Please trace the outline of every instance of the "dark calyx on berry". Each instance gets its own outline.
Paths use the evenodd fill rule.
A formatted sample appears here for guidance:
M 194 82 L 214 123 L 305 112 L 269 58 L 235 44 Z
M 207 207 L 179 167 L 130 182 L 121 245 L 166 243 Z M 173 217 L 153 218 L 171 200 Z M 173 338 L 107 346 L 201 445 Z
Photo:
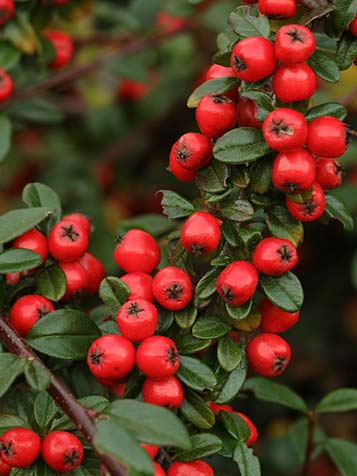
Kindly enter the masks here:
M 93 365 L 100 365 L 102 362 L 102 358 L 105 352 L 99 349 L 97 349 L 90 354 L 90 359 Z
M 128 307 L 128 315 L 134 315 L 137 317 L 139 314 L 140 313 L 144 311 L 144 309 L 140 308 L 138 304 L 139 303 L 134 302 L 132 304 L 131 302 L 129 306 Z
M 286 362 L 286 358 L 284 357 L 277 357 L 274 363 L 273 369 L 275 370 L 273 371 L 279 371 L 279 372 L 285 369 Z
M 63 459 L 64 465 L 66 465 L 75 466 L 80 457 L 79 453 L 75 450 L 71 450 L 70 452 L 65 454 L 64 457 L 64 461 Z
M 222 286 L 221 290 L 224 301 L 228 302 L 226 303 L 231 303 L 233 300 L 235 296 L 231 289 L 232 288 L 223 288 Z
M 248 69 L 246 62 L 241 58 L 235 55 L 234 54 L 233 64 L 234 68 L 238 71 L 244 71 Z
M 178 300 L 181 296 L 182 295 L 184 290 L 183 289 L 180 285 L 176 283 L 172 283 L 165 291 L 167 298 L 171 300 Z
M 173 347 L 168 348 L 167 357 L 166 361 L 170 362 L 173 365 L 175 365 L 179 357 L 179 355 L 177 351 L 178 350 Z
M 80 236 L 75 230 L 72 224 L 69 226 L 63 226 L 62 229 L 63 230 L 62 237 L 67 237 L 73 242 L 75 242 L 78 238 Z
M 291 261 L 293 254 L 289 246 L 287 245 L 282 245 L 277 251 L 278 255 L 279 254 L 281 261 Z
M 294 134 L 294 130 L 282 119 L 278 120 L 272 121 L 272 126 L 270 130 L 270 132 L 278 136 L 282 135 L 286 135 L 290 136 Z
M 295 27 L 291 29 L 286 33 L 290 38 L 291 36 L 291 42 L 294 43 L 298 42 L 299 43 L 304 43 L 305 39 L 305 37 L 303 33 L 296 28 Z

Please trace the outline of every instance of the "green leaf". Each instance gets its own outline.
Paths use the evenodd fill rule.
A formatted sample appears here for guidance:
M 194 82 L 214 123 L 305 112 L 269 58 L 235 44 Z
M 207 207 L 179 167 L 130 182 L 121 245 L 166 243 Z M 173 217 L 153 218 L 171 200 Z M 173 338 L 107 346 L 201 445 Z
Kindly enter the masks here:
M 270 34 L 270 25 L 269 20 L 266 16 L 262 15 L 258 17 L 252 16 L 248 14 L 243 16 L 238 13 L 232 12 L 229 17 L 229 23 L 232 28 L 234 32 L 243 37 L 259 36 L 263 37 L 268 38 Z
M 40 294 L 50 300 L 57 302 L 64 296 L 66 288 L 66 280 L 65 275 L 61 268 L 56 264 L 50 266 L 45 268 L 41 268 L 36 275 L 36 284 Z
M 188 451 L 176 453 L 175 458 L 178 461 L 194 461 L 216 453 L 222 448 L 222 441 L 216 436 L 212 434 L 208 433 L 200 433 L 191 436 L 191 441 L 192 449 Z
M 336 195 L 328 194 L 325 195 L 326 201 L 326 206 L 325 210 L 328 216 L 332 218 L 336 219 L 342 223 L 346 231 L 350 231 L 353 230 L 354 226 L 353 218 L 352 217 L 344 202 Z
M 229 402 L 233 400 L 237 395 L 243 386 L 247 373 L 247 363 L 244 355 L 238 367 L 233 371 L 229 373 L 222 370 L 222 374 L 218 376 L 219 386 L 215 396 L 214 401 L 219 404 L 224 404 Z
M 193 327 L 192 332 L 193 336 L 202 339 L 212 339 L 217 338 L 222 336 L 231 330 L 231 326 L 216 316 L 205 316 L 198 320 Z
M 39 392 L 36 397 L 34 404 L 34 414 L 35 420 L 39 427 L 42 432 L 45 432 L 49 428 L 52 421 L 56 415 L 58 411 L 57 405 L 52 398 L 47 392 Z
M 269 153 L 270 151 L 269 147 L 263 138 L 262 131 L 257 129 L 242 127 L 243 128 L 233 129 L 225 134 L 216 141 L 213 151 L 214 157 L 221 162 L 233 164 L 245 163 L 253 161 Z
M 144 215 L 139 215 L 132 218 L 127 219 L 121 222 L 118 230 L 117 231 L 118 235 L 123 235 L 129 230 L 134 228 L 143 230 L 151 234 L 155 237 L 159 237 L 168 233 L 175 227 L 175 224 L 166 217 L 162 215 L 158 214 L 146 214 Z
M 240 199 L 233 201 L 225 201 L 225 207 L 221 210 L 224 215 L 229 219 L 233 221 L 242 222 L 249 221 L 252 217 L 254 213 L 254 209 L 250 202 L 242 199 Z
M 213 268 L 204 275 L 202 277 L 199 281 L 196 286 L 195 293 L 195 298 L 203 300 L 208 298 L 212 296 L 216 291 L 216 280 L 221 270 L 216 268 Z
M 261 476 L 260 464 L 258 458 L 253 454 L 253 450 L 249 448 L 243 443 L 239 443 L 236 448 L 233 455 L 234 459 L 237 463 L 240 471 L 241 476 Z
M 342 36 L 338 42 L 336 56 L 336 61 L 338 65 L 340 70 L 347 70 L 353 63 L 356 57 L 357 53 L 357 38 L 353 36 L 350 32 L 345 32 Z
M 99 295 L 102 300 L 109 308 L 112 316 L 116 316 L 119 309 L 126 301 L 130 293 L 128 286 L 123 281 L 116 277 L 110 276 L 102 279 L 99 289 Z
M 229 337 L 225 336 L 220 339 L 218 343 L 217 354 L 218 361 L 221 367 L 228 372 L 230 372 L 237 368 L 241 361 L 243 356 L 242 348 Z
M 256 397 L 260 400 L 276 403 L 278 404 L 304 413 L 308 411 L 308 407 L 301 397 L 288 387 L 260 377 L 255 377 L 247 380 L 244 386 L 244 390 L 252 391 Z
M 42 260 L 40 255 L 32 251 L 25 249 L 17 248 L 9 249 L 4 252 L 0 254 L 0 273 L 4 274 L 8 273 L 19 272 L 27 270 L 32 269 L 40 265 Z
M 185 427 L 177 417 L 172 412 L 165 408 L 133 400 L 126 399 L 124 400 L 118 400 L 110 404 L 105 413 L 110 415 L 120 426 L 136 437 L 139 441 L 143 441 L 150 444 L 170 446 L 186 449 L 190 448 L 189 436 Z
M 304 229 L 302 223 L 293 218 L 284 206 L 274 206 L 267 210 L 266 215 L 266 221 L 268 228 L 270 232 L 273 236 L 290 240 L 293 243 L 297 246 L 303 241 L 304 235 Z
M 221 77 L 223 78 L 218 78 L 207 81 L 197 87 L 189 97 L 187 101 L 187 106 L 190 108 L 196 108 L 203 96 L 214 93 L 218 95 L 223 94 L 239 85 L 239 81 L 237 77 Z
M 250 435 L 250 430 L 248 426 L 244 420 L 240 416 L 235 413 L 231 412 L 227 412 L 221 411 L 220 416 L 223 425 L 229 434 L 239 442 L 244 443 L 246 442 Z
M 341 476 L 355 476 L 357 473 L 357 446 L 351 442 L 340 439 L 330 438 L 323 445 L 325 449 L 341 473 Z
M 335 7 L 333 4 L 327 4 L 325 5 L 321 5 L 311 10 L 306 11 L 304 15 L 300 18 L 298 23 L 299 23 L 306 26 L 307 25 L 316 20 L 325 16 L 329 13 L 333 11 L 334 11 Z
M 190 329 L 193 325 L 197 317 L 198 312 L 196 307 L 192 306 L 189 306 L 184 309 L 180 311 L 176 311 L 174 315 L 177 325 L 183 329 Z
M 303 303 L 304 296 L 301 284 L 298 278 L 293 273 L 289 272 L 279 277 L 260 276 L 260 283 L 266 295 L 272 303 L 281 309 L 287 312 L 295 312 L 299 310 Z
M 108 406 L 110 402 L 106 398 L 102 396 L 93 395 L 89 395 L 78 400 L 81 405 L 85 408 L 89 410 L 93 410 L 93 411 L 102 413 Z M 65 413 L 59 418 L 55 419 L 52 423 L 51 430 L 56 430 L 67 431 L 74 430 L 77 428 Z
M 89 348 L 93 341 L 101 335 L 99 330 L 92 320 L 83 313 L 79 311 L 67 309 L 61 309 L 48 314 L 39 320 L 30 331 L 26 339 L 30 346 L 42 353 L 62 359 L 68 359 L 79 360 L 85 358 Z
M 9 71 L 15 67 L 19 63 L 21 56 L 21 52 L 16 48 L 9 42 L 5 40 L 0 40 L 0 60 L 1 68 L 5 70 L 5 71 Z
M 209 347 L 212 341 L 210 340 L 205 340 L 196 338 L 191 335 L 186 335 L 177 342 L 178 347 L 180 355 L 188 355 L 193 354 Z
M 251 181 L 251 188 L 252 192 L 263 194 L 269 191 L 271 186 L 272 178 L 272 161 L 270 157 L 261 159 L 256 162 L 252 172 Z
M 0 397 L 4 395 L 11 386 L 18 376 L 23 373 L 25 367 L 26 361 L 25 359 L 21 359 L 14 354 L 6 353 L 0 353 Z
M 51 380 L 50 371 L 49 373 L 48 369 L 38 365 L 35 361 L 28 361 L 26 365 L 24 373 L 27 381 L 30 386 L 36 390 L 40 391 L 44 391 L 49 387 Z
M 256 118 L 259 121 L 264 121 L 268 114 L 274 110 L 272 103 L 272 98 L 267 94 L 261 91 L 251 89 L 253 90 L 246 90 L 240 95 L 245 98 L 249 99 L 253 101 L 257 107 L 257 111 Z M 265 18 L 264 16 L 259 18 Z
M 215 416 L 211 409 L 208 406 L 205 400 L 194 392 L 188 390 L 185 394 L 185 399 L 183 403 L 180 408 L 181 413 L 187 421 L 191 423 L 198 428 L 202 430 L 207 430 L 211 429 L 215 422 Z
M 0 435 L 6 431 L 10 429 L 18 427 L 21 428 L 28 428 L 28 423 L 20 417 L 16 415 L 1 413 L 0 416 Z
M 349 411 L 357 409 L 357 389 L 349 388 L 342 388 L 334 391 L 325 396 L 318 404 L 315 410 L 320 413 L 327 413 L 342 412 Z
M 217 193 L 224 192 L 227 187 L 227 181 L 229 177 L 229 168 L 224 164 L 220 162 L 214 160 L 211 165 L 202 169 L 197 173 L 196 180 L 196 184 L 199 189 L 206 192 L 211 193 Z
M 10 106 L 7 110 L 9 115 L 17 119 L 33 123 L 48 124 L 59 124 L 63 119 L 63 114 L 60 109 L 56 105 L 44 98 L 37 97 L 21 101 Z
M 178 194 L 174 192 L 166 190 L 162 190 L 163 197 L 161 203 L 163 208 L 163 212 L 171 219 L 180 218 L 187 216 L 193 213 L 195 209 L 191 203 L 187 200 L 182 197 Z
M 338 82 L 340 78 L 339 68 L 335 61 L 328 55 L 320 51 L 316 51 L 307 62 L 317 75 L 329 82 L 334 83 Z
M 31 207 L 48 207 L 52 209 L 57 211 L 61 211 L 61 203 L 59 198 L 56 192 L 46 185 L 39 183 L 30 183 L 25 186 L 23 191 L 22 198 L 24 203 Z
M 245 247 L 250 255 L 252 255 L 257 245 L 262 239 L 262 233 L 252 228 L 243 228 L 240 230 L 240 234 L 243 241 Z M 234 319 L 236 315 L 239 320 L 241 315 L 247 313 L 248 314 L 247 307 L 250 312 L 249 302 L 244 305 L 240 307 L 242 311 L 238 311 L 238 307 L 235 307 L 236 311 L 235 311 L 232 309 L 227 308 L 228 312 Z M 236 312 L 239 314 L 234 313 Z
M 37 225 L 51 214 L 52 210 L 50 208 L 40 207 L 35 208 L 14 210 L 0 216 L 0 244 L 8 242 L 24 233 Z
M 226 304 L 226 308 L 227 312 L 232 319 L 236 321 L 242 320 L 243 319 L 247 317 L 251 311 L 253 302 L 251 299 L 244 304 L 240 306 L 232 306 L 228 304 Z
M 209 367 L 196 358 L 184 356 L 181 356 L 180 367 L 177 373 L 178 378 L 185 384 L 189 387 L 195 390 L 199 391 L 212 390 L 215 386 L 217 382 L 215 375 Z
M 306 120 L 310 121 L 318 117 L 321 117 L 326 115 L 335 117 L 341 120 L 345 119 L 348 113 L 347 109 L 342 105 L 338 103 L 330 102 L 329 103 L 325 103 L 314 107 L 308 110 L 305 116 Z
M 5 159 L 9 151 L 11 146 L 12 126 L 11 122 L 5 115 L 1 114 L 0 115 L 0 128 L 1 132 L 0 141 L 0 163 Z
M 357 0 L 334 0 L 335 8 L 333 15 L 335 24 L 337 29 L 341 31 L 345 30 L 354 18 L 356 14 L 357 8 Z

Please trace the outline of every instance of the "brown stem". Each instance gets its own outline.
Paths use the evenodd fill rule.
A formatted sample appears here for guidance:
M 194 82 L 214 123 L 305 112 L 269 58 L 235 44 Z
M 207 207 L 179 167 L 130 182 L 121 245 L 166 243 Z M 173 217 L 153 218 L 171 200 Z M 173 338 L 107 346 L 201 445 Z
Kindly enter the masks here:
M 327 6 L 329 2 L 327 1 L 329 0 L 299 0 L 299 3 L 303 5 L 312 10 L 322 6 Z
M 314 449 L 314 434 L 316 422 L 316 413 L 312 411 L 311 410 L 308 414 L 308 428 L 307 443 L 304 462 L 301 473 L 301 476 L 308 476 L 311 457 Z
M 87 411 L 66 388 L 55 375 L 51 373 L 23 339 L 19 335 L 12 327 L 4 317 L 0 317 L 0 339 L 5 345 L 9 351 L 17 355 L 18 357 L 31 360 L 39 366 L 47 369 L 51 377 L 51 383 L 47 391 L 53 398 L 57 404 L 72 421 L 97 454 L 100 461 L 107 469 L 112 476 L 126 476 L 126 469 L 117 461 L 113 458 L 99 453 L 94 444 L 94 440 L 96 428 L 92 418 L 88 415 Z
M 348 129 L 348 134 L 352 136 L 357 137 L 357 131 L 351 130 L 352 129 Z

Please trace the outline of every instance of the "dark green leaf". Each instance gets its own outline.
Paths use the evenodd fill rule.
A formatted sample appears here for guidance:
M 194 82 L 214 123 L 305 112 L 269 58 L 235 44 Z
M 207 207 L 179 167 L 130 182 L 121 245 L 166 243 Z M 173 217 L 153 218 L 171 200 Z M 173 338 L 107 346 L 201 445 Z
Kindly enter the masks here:
M 318 404 L 315 410 L 320 413 L 327 413 L 342 412 L 354 410 L 357 410 L 357 389 L 349 388 L 342 388 L 334 391 L 325 396 Z
M 244 420 L 238 415 L 232 412 L 227 412 L 221 411 L 220 416 L 223 425 L 226 429 L 229 434 L 239 442 L 244 443 L 246 442 L 250 435 L 250 430 L 248 426 Z
M 247 164 L 240 164 L 242 165 L 237 165 L 233 168 L 230 179 L 230 182 L 234 185 L 240 188 L 245 188 L 249 185 L 250 181 L 250 176 L 248 166 Z
M 267 193 L 271 186 L 272 172 L 272 161 L 270 157 L 267 157 L 257 161 L 253 170 L 251 178 L 251 191 L 262 194 Z
M 241 237 L 248 252 L 249 256 L 254 252 L 255 248 L 260 241 L 262 240 L 262 236 L 261 232 L 251 228 L 241 228 L 240 233 Z M 235 310 L 230 310 L 232 311 L 227 311 L 230 313 L 231 317 L 234 317 Z M 250 305 L 249 304 L 242 306 L 247 308 Z M 240 313 L 241 312 L 237 310 L 236 312 Z M 238 314 L 238 316 L 240 315 L 242 314 Z
M 224 336 L 219 340 L 218 344 L 217 353 L 218 361 L 221 367 L 228 372 L 230 372 L 237 368 L 241 361 L 243 356 L 242 348 L 228 336 Z
M 200 299 L 203 300 L 208 298 L 212 296 L 216 291 L 216 280 L 221 270 L 214 268 L 205 274 L 199 281 L 196 286 L 195 295 L 196 299 Z
M 49 428 L 52 421 L 56 415 L 58 410 L 57 406 L 51 396 L 46 392 L 39 392 L 36 397 L 34 405 L 34 416 L 37 424 L 42 432 L 45 432 Z
M 14 354 L 6 353 L 0 353 L 0 397 L 4 395 L 11 386 L 18 376 L 23 373 L 25 367 L 26 361 L 25 359 L 21 359 Z
M 190 108 L 196 108 L 203 96 L 214 93 L 217 94 L 223 94 L 239 85 L 239 81 L 237 77 L 223 77 L 221 78 L 213 79 L 205 82 L 196 88 L 190 96 L 187 101 L 187 106 Z
M 36 275 L 36 284 L 41 295 L 52 301 L 58 302 L 65 294 L 66 286 L 66 280 L 65 275 L 61 268 L 56 264 L 50 266 L 45 268 L 41 268 Z
M 204 168 L 199 171 L 196 177 L 196 184 L 199 189 L 206 192 L 213 193 L 217 193 L 224 192 L 227 187 L 227 180 L 229 176 L 229 168 L 224 164 L 220 162 L 214 160 L 210 166 Z
M 241 239 L 239 231 L 239 224 L 226 220 L 225 220 L 222 225 L 221 227 L 222 233 L 224 237 L 230 246 L 235 247 L 239 247 L 243 245 L 242 239 Z
M 251 299 L 244 304 L 240 306 L 233 306 L 226 304 L 226 309 L 228 313 L 231 318 L 237 321 L 241 320 L 247 317 L 249 314 L 251 310 L 253 302 Z
M 297 246 L 303 241 L 304 235 L 304 229 L 302 223 L 293 218 L 284 206 L 273 206 L 267 210 L 266 215 L 266 222 L 269 230 L 272 235 L 280 238 L 284 238 L 289 240 Z
M 254 209 L 250 202 L 242 199 L 240 199 L 233 201 L 227 201 L 224 208 L 222 209 L 222 213 L 229 219 L 233 221 L 242 222 L 249 221 L 252 217 L 254 213 Z
M 229 402 L 233 400 L 237 395 L 241 389 L 246 379 L 247 371 L 247 365 L 245 357 L 243 357 L 238 367 L 233 371 L 229 373 L 222 370 L 223 375 L 218 376 L 219 386 L 214 401 L 219 404 L 224 404 Z
M 102 396 L 93 395 L 89 395 L 78 400 L 81 405 L 88 410 L 92 410 L 96 412 L 103 412 L 108 406 L 110 402 L 106 398 Z M 76 430 L 76 427 L 66 414 L 61 417 L 54 420 L 51 426 L 51 430 L 64 431 Z
M 14 118 L 34 123 L 47 124 L 59 124 L 63 119 L 63 114 L 60 109 L 56 105 L 44 98 L 37 97 L 37 98 L 26 99 L 12 105 L 8 109 L 9 115 L 14 117 Z
M 260 275 L 260 283 L 266 295 L 270 301 L 281 309 L 287 312 L 296 312 L 301 308 L 304 297 L 302 286 L 298 278 L 293 273 L 289 272 L 279 277 L 273 277 Z
M 312 10 L 308 10 L 299 20 L 299 23 L 303 25 L 307 25 L 316 20 L 325 16 L 336 8 L 331 4 L 325 4 L 327 5 L 322 5 L 318 6 Z M 317 1 L 315 4 L 318 5 Z
M 238 13 L 232 12 L 229 17 L 229 23 L 232 28 L 234 32 L 243 37 L 259 36 L 263 37 L 268 38 L 270 34 L 270 25 L 269 21 L 267 17 L 263 15 L 257 17 L 247 14 L 243 16 Z
M 336 61 L 338 65 L 340 70 L 347 70 L 353 63 L 356 57 L 357 53 L 357 38 L 353 36 L 350 32 L 345 32 L 338 42 L 336 57 Z
M 324 447 L 335 464 L 340 472 L 341 472 L 341 476 L 355 476 L 357 473 L 357 446 L 351 442 L 340 439 L 334 438 L 330 438 L 324 443 Z
M 8 414 L 4 413 L 0 413 L 0 435 L 6 431 L 10 429 L 18 427 L 21 428 L 26 428 L 29 426 L 27 422 L 17 415 Z
M 193 327 L 192 332 L 193 336 L 202 339 L 212 339 L 220 337 L 230 331 L 231 326 L 216 316 L 205 316 L 198 320 Z
M 28 361 L 24 371 L 26 379 L 29 385 L 36 390 L 40 391 L 44 391 L 49 387 L 51 379 L 50 372 L 45 367 L 39 366 L 36 362 L 32 361 Z
M 5 159 L 9 151 L 11 146 L 12 126 L 11 122 L 5 115 L 1 114 L 0 115 L 0 128 L 1 132 L 0 141 L 0 163 Z
M 328 194 L 325 195 L 326 201 L 326 206 L 325 210 L 328 216 L 336 219 L 342 223 L 345 229 L 345 230 L 349 231 L 353 230 L 354 224 L 353 219 L 349 211 L 343 201 L 336 195 Z
M 181 407 L 180 406 L 180 411 L 186 420 L 194 425 L 198 428 L 202 430 L 209 430 L 213 426 L 215 422 L 215 418 L 214 414 L 207 404 L 205 400 L 194 392 L 188 390 L 185 394 L 185 399 Z
M 188 451 L 175 453 L 175 459 L 179 461 L 192 461 L 203 458 L 210 455 L 218 452 L 222 447 L 222 441 L 216 436 L 212 434 L 208 433 L 199 433 L 191 436 L 192 449 Z
M 233 455 L 234 459 L 238 464 L 241 476 L 261 476 L 260 464 L 258 458 L 253 454 L 253 450 L 249 448 L 243 443 L 239 443 L 236 448 Z
M 57 211 L 61 211 L 61 203 L 59 198 L 56 192 L 49 187 L 41 183 L 30 183 L 25 186 L 23 191 L 22 198 L 25 204 L 26 204 L 30 207 L 48 207 L 52 209 Z
M 34 227 L 50 215 L 52 211 L 50 208 L 39 207 L 35 208 L 14 210 L 0 216 L 0 244 L 8 242 L 24 233 Z
M 341 120 L 345 119 L 348 113 L 347 109 L 342 105 L 338 103 L 331 102 L 329 103 L 325 103 L 314 107 L 308 110 L 305 116 L 306 120 L 310 121 L 318 117 L 321 117 L 326 115 L 335 117 Z
M 172 219 L 184 217 L 189 215 L 193 213 L 195 209 L 191 203 L 176 193 L 166 190 L 162 190 L 163 197 L 161 202 L 164 212 L 168 217 Z
M 354 18 L 356 14 L 357 8 L 357 0 L 335 0 L 334 3 L 336 8 L 333 14 L 335 24 L 337 29 L 341 31 L 345 30 Z
M 177 325 L 183 329 L 187 329 L 191 328 L 195 321 L 197 317 L 197 308 L 193 306 L 189 306 L 184 309 L 180 311 L 176 311 L 174 315 Z
M 340 80 L 340 75 L 338 66 L 332 58 L 326 54 L 320 51 L 316 51 L 310 58 L 307 62 L 317 75 L 329 82 L 335 83 Z
M 180 367 L 178 371 L 177 375 L 181 381 L 189 387 L 197 391 L 212 390 L 215 386 L 217 382 L 214 374 L 210 368 L 206 365 L 196 358 L 184 356 L 181 356 L 181 360 Z
M 0 40 L 0 62 L 1 66 L 5 71 L 9 71 L 15 67 L 19 63 L 21 56 L 21 52 L 16 48 L 9 42 L 5 40 Z
M 274 108 L 272 104 L 272 98 L 267 94 L 261 91 L 255 90 L 246 90 L 240 95 L 243 97 L 249 99 L 253 101 L 257 107 L 257 111 L 256 118 L 259 121 L 264 121 L 268 114 L 273 111 Z M 259 18 L 264 18 L 263 16 Z
M 245 163 L 253 161 L 265 155 L 271 151 L 264 139 L 261 131 L 257 129 L 243 127 L 241 128 L 235 129 L 225 134 L 216 141 L 213 152 L 215 158 L 222 162 L 233 164 Z
M 115 317 L 120 307 L 124 304 L 128 297 L 130 293 L 128 286 L 123 281 L 118 278 L 113 276 L 110 276 L 103 279 L 100 285 L 99 290 L 99 295 L 103 302 L 110 308 L 111 314 Z
M 188 336 L 185 336 L 177 342 L 178 347 L 180 355 L 188 355 L 193 354 L 209 347 L 212 341 L 210 340 L 205 340 L 196 338 L 191 335 L 186 335 Z
M 9 249 L 4 252 L 0 254 L 0 273 L 4 274 L 8 273 L 19 272 L 27 270 L 32 269 L 40 265 L 42 260 L 40 255 L 27 249 L 15 248 L 13 249 Z

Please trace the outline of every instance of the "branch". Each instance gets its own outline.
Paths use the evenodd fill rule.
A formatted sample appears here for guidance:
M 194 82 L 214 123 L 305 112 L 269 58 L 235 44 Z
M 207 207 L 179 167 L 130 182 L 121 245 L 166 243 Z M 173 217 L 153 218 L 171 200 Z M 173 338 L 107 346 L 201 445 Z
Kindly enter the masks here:
M 299 0 L 299 3 L 303 5 L 312 10 L 322 6 L 326 6 L 330 3 L 329 2 L 328 0 Z
M 309 469 L 311 457 L 314 449 L 314 435 L 316 420 L 316 415 L 312 410 L 308 415 L 308 433 L 306 450 L 305 454 L 305 458 L 301 473 L 301 476 L 308 476 L 309 474 Z
M 347 131 L 349 135 L 356 137 L 357 137 L 357 131 L 351 130 L 353 129 L 348 129 Z
M 118 462 L 109 456 L 99 453 L 94 444 L 94 439 L 96 431 L 95 424 L 88 414 L 86 410 L 65 387 L 56 376 L 52 374 L 42 361 L 37 356 L 28 345 L 11 326 L 4 317 L 0 317 L 0 339 L 5 344 L 9 351 L 21 358 L 30 359 L 39 366 L 46 368 L 50 374 L 51 382 L 47 391 L 53 398 L 59 407 L 63 410 L 76 426 L 96 453 L 100 461 L 107 469 L 112 476 L 126 476 L 126 469 Z

